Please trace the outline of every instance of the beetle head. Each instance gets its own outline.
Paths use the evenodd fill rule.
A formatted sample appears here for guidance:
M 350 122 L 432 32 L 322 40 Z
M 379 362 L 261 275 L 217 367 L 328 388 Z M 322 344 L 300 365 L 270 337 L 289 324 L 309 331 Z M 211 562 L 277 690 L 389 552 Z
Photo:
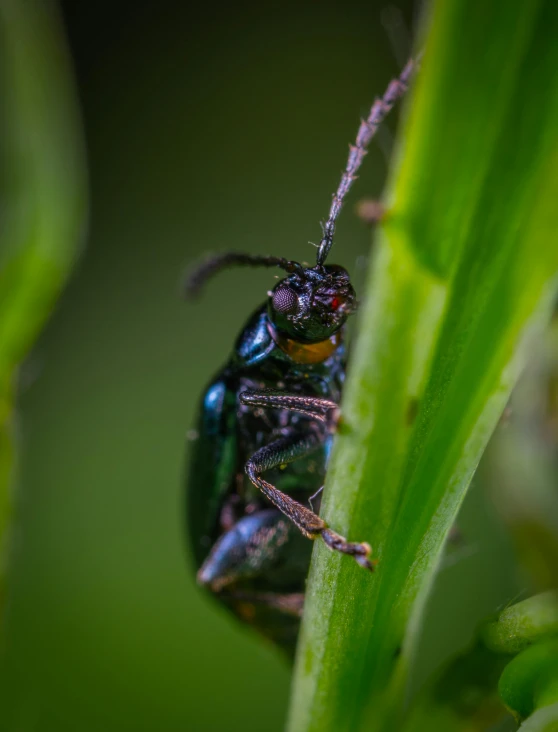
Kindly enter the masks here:
M 355 312 L 357 303 L 355 294 L 348 272 L 338 265 L 318 265 L 313 268 L 305 268 L 299 265 L 295 271 L 277 284 L 270 294 L 268 305 L 269 316 L 274 326 L 290 338 L 305 343 L 315 343 L 329 338 L 344 324 L 348 316 Z

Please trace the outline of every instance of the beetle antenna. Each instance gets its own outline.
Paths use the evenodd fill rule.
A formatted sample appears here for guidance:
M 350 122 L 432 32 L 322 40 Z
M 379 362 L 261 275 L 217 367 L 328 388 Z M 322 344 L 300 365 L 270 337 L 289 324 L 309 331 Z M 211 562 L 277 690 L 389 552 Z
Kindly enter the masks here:
M 207 281 L 222 270 L 235 266 L 266 267 L 279 267 L 289 273 L 302 271 L 303 267 L 298 263 L 281 257 L 253 255 L 235 252 L 228 252 L 211 256 L 197 266 L 187 277 L 184 288 L 185 298 L 192 298 L 197 296 Z
M 317 257 L 317 265 L 323 265 L 332 246 L 336 220 L 340 212 L 345 198 L 356 176 L 369 145 L 379 126 L 397 101 L 403 96 L 408 87 L 410 79 L 417 66 L 419 59 L 410 58 L 399 77 L 391 81 L 382 97 L 375 100 L 367 119 L 362 120 L 358 131 L 355 144 L 350 146 L 350 150 L 346 166 L 337 190 L 333 198 L 327 221 L 323 229 L 323 236 L 319 246 Z

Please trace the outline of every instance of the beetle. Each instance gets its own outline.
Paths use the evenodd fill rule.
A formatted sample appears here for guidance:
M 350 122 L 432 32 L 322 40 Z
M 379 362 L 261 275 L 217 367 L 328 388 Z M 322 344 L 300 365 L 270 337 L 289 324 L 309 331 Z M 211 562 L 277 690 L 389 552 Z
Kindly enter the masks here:
M 190 463 L 187 493 L 188 534 L 197 569 L 197 580 L 243 620 L 292 655 L 304 602 L 304 589 L 312 545 L 307 539 L 321 539 L 331 550 L 347 554 L 369 571 L 374 567 L 368 543 L 347 541 L 328 526 L 313 508 L 312 499 L 318 504 L 337 420 L 346 367 L 345 320 L 356 311 L 357 301 L 348 273 L 343 267 L 325 263 L 333 243 L 336 219 L 378 126 L 407 88 L 416 64 L 411 58 L 398 79 L 391 81 L 383 97 L 375 101 L 367 119 L 362 121 L 323 229 L 315 267 L 278 257 L 229 252 L 209 258 L 190 275 L 186 287 L 188 295 L 197 294 L 208 278 L 231 266 L 278 267 L 286 273 L 247 322 L 236 341 L 230 359 L 204 391 Z

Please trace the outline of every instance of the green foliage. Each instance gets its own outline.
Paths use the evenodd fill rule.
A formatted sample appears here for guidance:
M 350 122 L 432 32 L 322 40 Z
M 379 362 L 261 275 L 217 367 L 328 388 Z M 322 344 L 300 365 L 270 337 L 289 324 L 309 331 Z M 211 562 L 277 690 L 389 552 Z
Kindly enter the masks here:
M 550 591 L 535 596 L 503 610 L 495 620 L 486 624 L 482 631 L 482 641 L 492 651 L 496 653 L 518 653 L 529 645 L 547 636 L 558 635 L 558 592 Z
M 535 710 L 558 702 L 558 637 L 544 640 L 527 648 L 517 655 L 505 668 L 500 678 L 498 686 L 500 694 L 504 702 L 514 713 L 518 719 L 524 719 L 530 716 Z
M 506 706 L 518 720 L 529 717 L 536 708 L 552 705 L 557 699 L 558 683 L 558 596 L 556 592 L 545 592 L 506 608 L 493 619 L 483 624 L 473 644 L 442 667 L 420 691 L 405 719 L 402 729 L 406 732 L 416 732 L 428 728 L 459 732 L 472 729 L 485 730 L 503 718 Z
M 558 103 L 556 27 L 558 8 L 553 2 L 441 1 L 434 4 L 422 67 L 402 135 L 398 162 L 387 199 L 388 215 L 380 236 L 343 404 L 343 428 L 335 445 L 322 512 L 332 526 L 353 540 L 370 540 L 379 563 L 374 576 L 316 544 L 294 681 L 290 732 L 358 730 L 367 704 L 370 710 L 369 729 L 397 729 L 426 599 L 447 537 L 476 467 L 525 360 L 531 338 L 548 320 L 558 269 L 558 250 L 553 246 L 558 220 L 556 180 Z
M 5 539 L 9 510 L 9 487 L 12 471 L 11 421 L 15 371 L 48 316 L 73 264 L 84 225 L 86 192 L 82 144 L 69 67 L 56 13 L 50 3 L 39 0 L 3 0 L 0 4 L 0 31 L 2 38 L 0 73 L 2 116 L 1 156 L 4 175 L 2 182 L 2 245 L 0 251 L 0 545 Z

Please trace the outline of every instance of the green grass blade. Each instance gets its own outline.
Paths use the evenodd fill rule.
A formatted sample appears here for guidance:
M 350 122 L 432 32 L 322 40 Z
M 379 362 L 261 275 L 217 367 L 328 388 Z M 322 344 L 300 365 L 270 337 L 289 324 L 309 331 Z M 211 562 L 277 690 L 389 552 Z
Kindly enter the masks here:
M 86 182 L 82 140 L 68 57 L 54 6 L 41 0 L 0 0 L 0 102 L 3 110 L 0 146 L 3 174 L 0 191 L 2 218 L 2 240 L 0 246 L 0 549 L 4 541 L 9 512 L 9 485 L 12 473 L 11 418 L 15 369 L 25 355 L 50 312 L 74 262 L 84 226 L 86 199 Z M 0 598 L 2 593 L 2 562 L 0 559 Z
M 379 561 L 376 575 L 370 575 L 346 559 L 329 553 L 319 542 L 315 548 L 295 674 L 289 728 L 292 732 L 357 730 L 371 692 L 371 729 L 395 729 L 404 704 L 406 680 L 420 626 L 421 614 L 446 538 L 483 451 L 525 360 L 530 335 L 546 322 L 556 287 L 558 207 L 558 84 L 557 5 L 551 1 L 439 0 L 434 6 L 423 64 L 402 136 L 398 163 L 388 197 L 390 215 L 381 233 L 343 403 L 343 426 L 335 446 L 322 512 L 332 526 L 352 540 L 369 540 Z

